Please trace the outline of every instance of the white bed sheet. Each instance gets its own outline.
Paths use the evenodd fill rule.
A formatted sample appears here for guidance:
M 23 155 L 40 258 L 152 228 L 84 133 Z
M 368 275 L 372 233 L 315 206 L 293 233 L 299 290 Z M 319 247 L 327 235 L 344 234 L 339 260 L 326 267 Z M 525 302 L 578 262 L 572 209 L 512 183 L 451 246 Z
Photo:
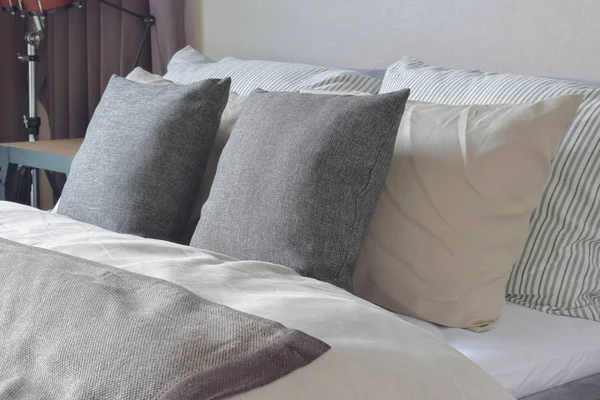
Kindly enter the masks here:
M 403 316 L 401 317 L 422 327 L 453 346 L 478 364 L 516 397 L 521 398 L 586 377 L 600 373 L 600 323 L 593 321 L 563 316 L 552 315 L 507 302 L 496 326 L 484 333 L 475 333 L 460 329 L 439 327 L 413 318 Z
M 69 254 L 173 282 L 187 288 L 205 298 L 242 311 L 279 321 L 289 327 L 299 329 L 330 344 L 332 349 L 314 362 L 271 384 L 237 396 L 236 399 L 261 400 L 316 400 L 325 399 L 364 400 L 410 399 L 419 400 L 506 400 L 514 398 L 479 367 L 447 344 L 395 315 L 328 284 L 302 277 L 282 266 L 252 261 L 240 262 L 221 256 L 174 244 L 113 233 L 54 214 L 7 202 L 0 202 L 0 237 L 22 243 Z

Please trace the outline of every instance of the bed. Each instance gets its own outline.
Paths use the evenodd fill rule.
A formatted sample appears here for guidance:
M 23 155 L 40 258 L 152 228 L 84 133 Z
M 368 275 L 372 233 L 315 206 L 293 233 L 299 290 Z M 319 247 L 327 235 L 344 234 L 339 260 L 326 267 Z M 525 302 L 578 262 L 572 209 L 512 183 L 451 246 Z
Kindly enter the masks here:
M 398 317 L 328 284 L 302 277 L 282 266 L 253 262 L 236 262 L 225 256 L 203 252 L 186 246 L 114 233 L 58 215 L 3 201 L 0 205 L 0 237 L 21 243 L 92 260 L 177 283 L 212 301 L 226 305 L 238 310 L 275 320 L 324 340 L 332 346 L 331 350 L 312 364 L 263 388 L 240 395 L 244 399 L 314 399 L 318 398 L 375 399 L 405 398 L 410 399 L 437 398 L 476 399 L 485 394 L 489 400 L 511 399 L 510 395 L 477 367 L 447 345 Z M 429 385 L 433 379 L 438 384 Z
M 107 194 L 94 192 L 85 199 L 71 192 L 60 203 L 64 209 L 77 209 L 78 213 L 51 213 L 12 203 L 0 202 L 0 238 L 36 249 L 67 255 L 175 284 L 209 301 L 276 322 L 309 335 L 331 347 L 306 365 L 264 386 L 239 394 L 234 398 L 255 399 L 317 399 L 324 398 L 365 399 L 461 399 L 594 400 L 600 397 L 600 323 L 586 319 L 548 314 L 504 300 L 503 291 L 500 318 L 471 330 L 446 327 L 377 306 L 342 289 L 347 282 L 310 274 L 279 262 L 237 261 L 260 258 L 230 256 L 207 250 L 192 239 L 192 247 L 176 244 L 173 221 L 188 223 L 180 214 L 180 204 L 163 197 L 165 193 L 141 187 L 136 195 L 150 201 L 134 204 L 155 214 L 167 209 L 173 211 L 166 218 L 170 236 L 146 239 L 139 236 L 152 236 L 162 227 L 147 218 L 141 222 L 145 235 L 117 233 L 128 220 L 131 210 L 119 213 L 110 226 L 100 227 L 110 202 L 99 200 Z M 236 123 L 246 95 L 263 86 L 274 92 L 294 92 L 306 87 L 314 92 L 310 102 L 318 102 L 321 89 L 330 94 L 343 87 L 345 92 L 379 92 L 384 70 L 361 71 L 366 75 L 302 65 L 302 71 L 290 73 L 294 66 L 255 61 L 250 74 L 229 80 L 234 67 L 226 66 L 208 76 L 192 61 L 196 51 L 187 47 L 173 60 L 186 71 L 172 72 L 164 76 L 183 86 L 208 78 L 220 92 L 228 92 L 230 83 L 237 94 L 230 96 L 221 121 L 221 128 L 229 128 Z M 230 216 L 235 210 L 212 210 L 210 203 L 201 211 L 218 215 L 217 224 L 203 227 L 212 234 L 220 229 L 221 216 Z M 113 165 L 103 157 L 94 158 L 89 143 L 86 155 L 98 169 Z M 85 171 L 93 177 L 70 174 L 70 182 L 92 182 L 97 171 L 88 166 Z M 126 93 L 155 89 L 143 88 L 113 77 L 115 84 L 127 88 Z M 234 170 L 232 180 L 220 185 L 230 188 L 243 181 L 243 171 Z M 583 96 L 567 92 L 576 112 Z M 155 76 L 152 83 L 170 86 L 173 82 Z M 235 219 L 225 232 L 237 235 Z M 80 200 L 91 201 L 94 207 L 79 207 Z M 201 169 L 187 168 L 191 180 Z M 217 136 L 220 155 L 226 140 Z M 95 221 L 79 222 L 94 213 Z M 252 169 L 252 163 L 241 164 L 241 169 Z M 540 109 L 551 108 L 554 103 L 544 103 Z M 268 241 L 276 241 L 278 237 L 265 235 Z M 242 230 L 242 239 L 253 236 Z M 115 153 L 127 146 L 113 146 Z M 257 70 L 265 71 L 265 77 L 258 77 Z M 183 155 L 187 143 L 177 150 Z M 157 213 L 154 203 L 163 204 Z M 409 97 L 406 92 L 392 96 Z M 600 86 L 585 80 L 584 85 Z M 253 143 L 244 143 L 244 152 Z M 156 172 L 148 165 L 149 176 Z M 271 138 L 260 143 L 270 143 L 276 139 Z M 202 56 L 201 67 L 208 64 Z M 526 209 L 525 220 L 532 214 Z M 99 123 L 112 123 L 107 118 Z M 133 96 L 127 103 L 136 103 Z
M 487 333 L 475 333 L 460 329 L 445 328 L 409 317 L 391 313 L 327 284 L 299 276 L 287 268 L 266 263 L 236 262 L 225 256 L 209 253 L 170 243 L 114 233 L 55 214 L 4 201 L 0 205 L 0 237 L 20 243 L 76 256 L 177 283 L 211 300 L 239 310 L 272 319 L 314 335 L 335 347 L 337 351 L 302 371 L 240 398 L 277 399 L 284 395 L 290 399 L 341 398 L 349 399 L 428 398 L 477 398 L 477 393 L 486 393 L 486 399 L 509 399 L 495 385 L 487 386 L 481 381 L 483 374 L 476 364 L 516 398 L 537 400 L 596 399 L 600 383 L 600 324 L 590 321 L 550 315 L 508 303 L 497 326 Z M 476 363 L 455 376 L 456 355 L 443 348 L 437 350 L 431 347 L 440 345 L 437 341 L 446 343 Z M 445 382 L 453 382 L 457 391 L 468 397 L 452 397 Z M 448 360 L 440 362 L 440 353 L 444 353 Z M 429 386 L 429 380 L 436 380 L 439 385 Z M 424 363 L 416 368 L 414 359 Z M 359 381 L 358 385 L 349 384 L 353 379 Z M 478 388 L 464 386 L 477 383 Z M 411 351 L 426 352 L 414 355 Z

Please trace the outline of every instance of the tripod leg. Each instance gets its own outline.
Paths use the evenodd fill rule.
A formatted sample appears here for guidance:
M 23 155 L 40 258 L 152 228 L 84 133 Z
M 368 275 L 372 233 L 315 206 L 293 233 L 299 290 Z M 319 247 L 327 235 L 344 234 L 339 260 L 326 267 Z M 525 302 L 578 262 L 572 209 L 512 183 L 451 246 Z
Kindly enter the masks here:
M 19 175 L 20 175 L 17 187 L 15 201 L 21 204 L 30 204 L 31 186 L 31 168 L 22 166 L 19 169 Z
M 8 187 L 7 184 L 9 161 L 8 163 L 8 149 L 5 147 L 0 147 L 0 201 L 7 200 L 7 191 Z
M 39 171 L 36 169 L 31 169 L 31 192 L 30 196 L 31 200 L 31 205 L 35 208 L 39 208 Z
M 45 170 L 46 176 L 51 187 L 53 195 L 53 199 L 55 203 L 57 202 L 61 195 L 61 191 L 56 182 L 55 176 L 52 172 Z

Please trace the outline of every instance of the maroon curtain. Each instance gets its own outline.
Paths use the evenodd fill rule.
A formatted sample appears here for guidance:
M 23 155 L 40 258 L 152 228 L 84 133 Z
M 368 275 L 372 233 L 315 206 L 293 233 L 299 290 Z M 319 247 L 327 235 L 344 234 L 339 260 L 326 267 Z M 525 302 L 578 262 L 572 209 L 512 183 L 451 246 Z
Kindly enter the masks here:
M 112 74 L 124 76 L 131 72 L 144 28 L 143 23 L 138 19 L 93 0 L 85 0 L 83 9 L 57 13 L 47 18 L 46 38 L 42 43 L 39 75 L 41 100 L 49 115 L 50 135 L 53 139 L 83 137 L 90 118 Z M 157 20 L 152 29 L 150 40 L 145 46 L 139 65 L 145 69 L 158 73 L 164 73 L 167 64 L 173 53 L 185 45 L 184 18 L 184 0 L 109 0 L 140 14 L 152 13 Z
M 22 116 L 27 112 L 27 67 L 17 59 L 18 53 L 26 54 L 26 46 L 24 40 L 26 24 L 20 17 L 14 18 L 8 13 L 0 12 L 0 142 L 22 141 L 27 140 L 28 136 L 23 124 Z
M 184 22 L 185 4 L 185 0 L 149 0 L 150 8 L 150 12 L 155 16 L 157 20 L 154 27 L 151 48 L 152 69 L 154 73 L 162 75 L 166 74 L 166 67 L 173 54 L 180 49 L 186 44 Z
M 20 17 L 14 18 L 8 13 L 0 12 L 0 142 L 28 141 L 28 134 L 23 123 L 23 116 L 27 111 L 27 66 L 17 59 L 18 54 L 25 54 L 27 50 L 24 40 L 26 24 Z M 16 173 L 10 173 L 7 178 L 11 183 L 7 195 L 12 198 L 11 194 L 14 190 Z M 0 186 L 6 183 L 0 182 Z

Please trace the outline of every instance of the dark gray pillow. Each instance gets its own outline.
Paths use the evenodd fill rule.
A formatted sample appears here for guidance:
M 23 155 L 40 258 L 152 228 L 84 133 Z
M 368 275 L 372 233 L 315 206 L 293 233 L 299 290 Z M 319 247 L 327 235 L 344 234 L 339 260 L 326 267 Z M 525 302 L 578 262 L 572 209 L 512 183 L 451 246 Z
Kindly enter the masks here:
M 200 221 L 192 239 L 192 246 L 225 254 L 238 259 L 267 261 L 292 268 L 302 275 L 319 279 L 351 290 L 354 266 L 365 230 L 381 191 L 390 165 L 397 133 L 409 90 L 389 94 L 370 96 L 348 96 L 313 94 L 255 92 L 246 101 L 246 105 L 221 156 L 209 198 L 203 207 Z
M 179 241 L 187 225 L 229 93 L 230 79 L 204 81 L 189 85 L 143 85 L 113 75 L 89 125 L 84 142 L 73 161 L 70 173 L 56 212 L 78 220 L 118 232 L 171 241 Z

